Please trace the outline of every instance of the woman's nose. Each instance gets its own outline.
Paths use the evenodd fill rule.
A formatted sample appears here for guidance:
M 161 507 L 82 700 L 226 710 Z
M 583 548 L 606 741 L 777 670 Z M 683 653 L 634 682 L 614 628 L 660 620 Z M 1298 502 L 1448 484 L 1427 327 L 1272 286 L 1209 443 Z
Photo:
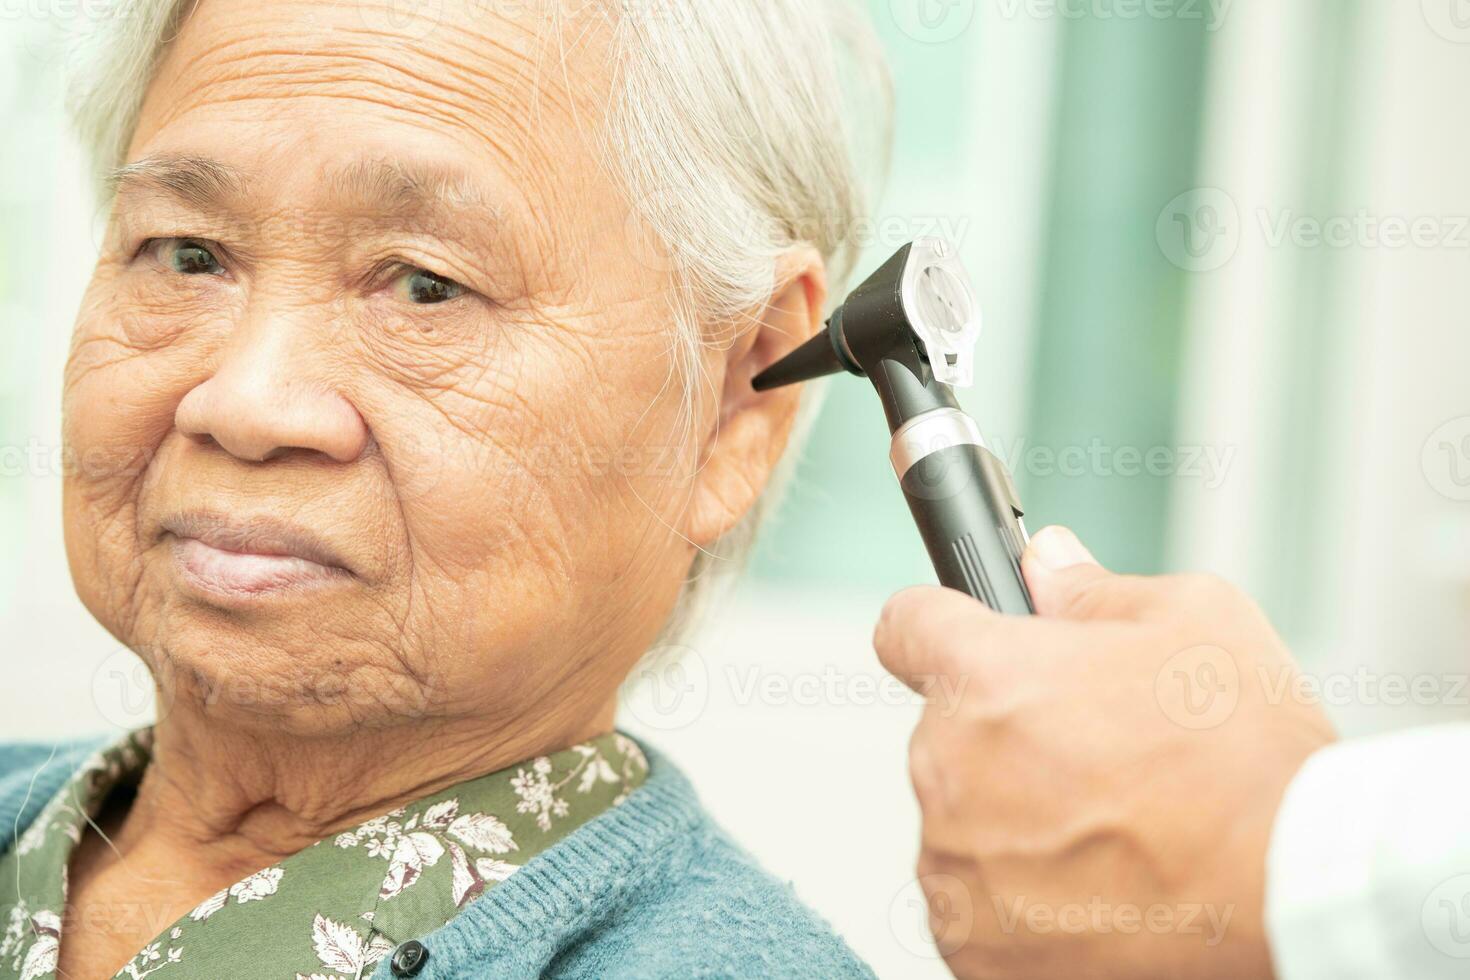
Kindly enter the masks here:
M 329 384 L 302 371 L 306 352 L 288 350 L 290 331 L 278 328 L 255 331 L 249 339 L 237 336 L 212 375 L 188 392 L 176 408 L 176 427 L 187 436 L 209 439 L 234 456 L 247 461 L 263 461 L 293 450 L 315 451 L 343 464 L 357 458 L 367 446 L 368 428 L 354 406 Z

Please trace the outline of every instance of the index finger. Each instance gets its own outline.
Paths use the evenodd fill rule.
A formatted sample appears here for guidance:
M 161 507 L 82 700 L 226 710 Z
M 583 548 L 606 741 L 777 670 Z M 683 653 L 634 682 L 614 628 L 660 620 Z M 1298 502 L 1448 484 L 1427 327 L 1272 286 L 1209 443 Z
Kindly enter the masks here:
M 978 663 L 974 653 L 986 635 L 1002 618 L 976 599 L 955 590 L 933 586 L 920 586 L 902 590 L 885 604 L 874 632 L 874 646 L 881 664 L 910 688 L 927 696 L 935 681 L 941 677 L 954 678 L 972 671 Z

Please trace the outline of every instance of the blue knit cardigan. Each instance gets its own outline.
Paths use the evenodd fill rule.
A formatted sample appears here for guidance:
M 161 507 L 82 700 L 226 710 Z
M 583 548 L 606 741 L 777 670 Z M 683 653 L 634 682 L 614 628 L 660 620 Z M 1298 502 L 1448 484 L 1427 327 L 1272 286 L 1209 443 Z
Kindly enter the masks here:
M 873 978 L 873 973 L 817 915 L 800 903 L 789 886 L 770 877 L 714 823 L 698 802 L 688 781 L 667 759 L 645 747 L 651 765 L 647 780 L 624 803 L 594 818 L 469 905 L 449 925 L 421 938 L 430 955 L 417 980 L 460 978 L 595 978 L 601 980 L 656 978 Z M 0 745 L 0 853 L 5 852 L 97 744 L 92 741 L 59 745 Z M 373 980 L 393 980 L 386 958 L 372 975 Z

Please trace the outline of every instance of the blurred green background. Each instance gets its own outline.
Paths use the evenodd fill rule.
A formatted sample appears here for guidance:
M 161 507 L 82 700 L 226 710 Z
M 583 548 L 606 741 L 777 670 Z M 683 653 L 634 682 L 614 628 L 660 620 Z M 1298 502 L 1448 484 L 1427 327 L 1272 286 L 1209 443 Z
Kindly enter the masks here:
M 1168 450 L 1182 469 L 1184 456 L 1207 447 L 1181 444 L 1178 423 L 1189 375 L 1190 292 L 1199 274 L 1161 248 L 1159 220 L 1169 201 L 1197 187 L 1206 137 L 1212 48 L 1248 15 L 1200 3 L 1163 3 L 1156 18 L 1127 3 L 1029 5 L 1055 12 L 1052 37 L 1028 49 L 1047 55 L 1002 74 L 977 56 L 998 47 L 975 35 L 987 25 L 1005 40 L 1024 32 L 1024 4 L 937 4 L 931 14 L 975 18 L 959 38 L 930 40 L 886 0 L 869 0 L 898 81 L 896 156 L 879 214 L 920 232 L 934 215 L 965 231 L 961 244 L 984 300 L 1023 284 L 1031 290 L 1028 320 L 1006 319 L 995 312 L 1026 307 L 1011 295 L 990 306 L 976 386 L 965 403 L 1010 454 L 1033 530 L 1047 523 L 1071 524 L 1104 562 L 1121 570 L 1153 574 L 1183 564 L 1171 536 L 1175 492 L 1187 473 L 1122 475 L 1106 464 L 1066 473 L 1047 461 L 1091 447 Z M 812 583 L 883 592 L 933 577 L 887 463 L 887 433 L 877 402 L 863 382 L 839 378 L 814 433 L 789 504 L 761 550 L 757 576 L 780 584 Z M 1305 633 L 1323 610 L 1322 580 L 1315 574 L 1327 512 L 1317 494 L 1335 346 L 1330 315 L 1342 265 L 1340 253 L 1322 249 L 1277 258 L 1294 266 L 1293 312 L 1281 366 L 1295 381 L 1278 417 L 1285 438 L 1269 450 L 1280 481 L 1264 533 L 1273 541 L 1253 562 L 1268 610 L 1287 628 Z M 1306 125 L 1287 135 L 1303 166 L 1284 190 L 1307 207 L 1331 207 L 1349 147 L 1361 5 L 1355 0 L 1287 2 L 1267 17 L 1294 16 L 1313 26 L 1313 38 L 1292 53 Z M 989 194 L 966 183 L 983 155 L 999 152 L 985 130 L 987 114 L 1005 100 L 1032 115 L 1028 135 L 1047 150 L 1038 161 L 1035 208 L 1007 225 L 1007 188 Z M 1034 268 L 1023 271 L 991 263 L 1013 237 L 1033 242 Z M 859 279 L 898 245 L 887 239 L 867 253 Z
M 880 214 L 949 214 L 973 235 L 1037 235 L 1041 261 L 1034 324 L 989 319 L 979 356 L 980 381 L 966 401 L 988 430 L 998 426 L 1035 447 L 1086 446 L 1093 437 L 1136 446 L 1172 445 L 1189 274 L 1169 262 L 1154 239 L 1160 204 L 1192 186 L 1200 140 L 1209 36 L 1205 19 L 1067 19 L 1060 22 L 1050 102 L 1032 105 L 1052 149 L 1032 230 L 997 227 L 962 181 L 975 148 L 966 126 L 982 124 L 974 103 L 993 95 L 980 86 L 973 43 L 918 43 L 883 0 L 872 0 L 873 19 L 883 33 L 898 83 L 896 155 Z M 932 576 L 887 463 L 887 432 L 875 399 L 862 383 L 835 384 L 781 531 L 769 537 L 759 573 L 778 579 L 828 578 L 843 584 L 889 588 Z M 1167 478 L 1145 476 L 1126 482 L 1091 473 L 1080 478 L 1037 475 L 1022 465 L 1017 476 L 1032 522 L 1067 522 L 1080 532 L 1103 560 L 1139 572 L 1164 568 L 1169 490 Z M 993 404 L 986 383 L 1012 372 L 1024 378 L 1027 394 L 1020 405 Z M 1025 357 L 996 360 L 995 334 L 1022 331 L 1030 343 Z M 999 285 L 984 264 L 976 265 L 977 242 L 962 241 L 982 296 Z M 1015 78 L 1017 96 L 1026 99 L 1027 77 Z M 885 257 L 871 250 L 863 274 Z

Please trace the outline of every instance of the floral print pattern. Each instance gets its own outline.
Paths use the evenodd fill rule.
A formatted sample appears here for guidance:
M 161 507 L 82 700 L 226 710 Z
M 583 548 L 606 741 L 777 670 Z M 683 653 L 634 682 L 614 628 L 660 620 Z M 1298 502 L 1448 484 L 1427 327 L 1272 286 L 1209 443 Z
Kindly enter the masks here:
M 644 781 L 649 764 L 635 741 L 617 732 L 478 778 L 374 818 L 259 871 L 206 898 L 142 948 L 115 975 L 122 980 L 141 980 L 161 972 L 160 980 L 209 980 L 242 974 L 241 955 L 248 956 L 248 975 L 299 980 L 362 980 L 402 942 L 440 928 L 468 904 L 588 820 L 621 802 Z M 132 734 L 88 760 L 0 861 L 0 980 L 54 980 L 65 930 L 66 866 L 90 819 L 113 789 L 138 779 L 150 759 L 151 731 Z M 262 953 L 261 936 L 272 937 Z

